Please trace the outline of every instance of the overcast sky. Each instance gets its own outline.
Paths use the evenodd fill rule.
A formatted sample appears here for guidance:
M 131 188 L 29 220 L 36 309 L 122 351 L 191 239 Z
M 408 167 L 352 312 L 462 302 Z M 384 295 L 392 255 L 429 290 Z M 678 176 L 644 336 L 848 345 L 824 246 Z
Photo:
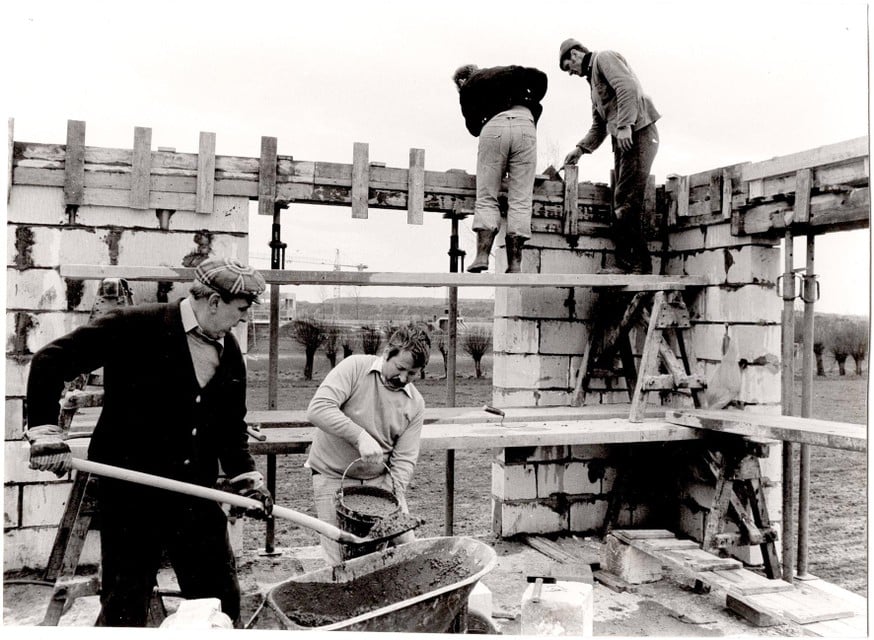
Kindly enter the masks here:
M 2 5 L 6 115 L 15 118 L 15 140 L 64 143 L 68 118 L 87 121 L 86 145 L 131 148 L 135 126 L 152 127 L 152 144 L 196 153 L 199 131 L 216 132 L 218 155 L 259 156 L 261 135 L 276 136 L 279 153 L 303 160 L 351 163 L 353 142 L 368 142 L 371 160 L 406 168 L 411 148 L 424 148 L 427 170 L 463 169 L 475 174 L 476 140 L 465 131 L 451 74 L 460 64 L 535 66 L 548 73 L 549 85 L 538 130 L 539 170 L 559 162 L 590 125 L 588 83 L 560 72 L 556 63 L 559 42 L 575 36 L 592 49 L 613 49 L 625 55 L 660 112 L 661 149 L 652 169 L 659 184 L 671 173 L 686 174 L 744 161 L 759 161 L 865 135 L 868 131 L 868 5 L 862 2 L 564 2 L 445 0 L 431 3 L 335 0 L 331 2 L 93 2 L 16 2 Z M 370 271 L 448 271 L 449 222 L 431 211 L 422 227 L 405 225 L 405 213 L 371 210 L 369 221 L 351 220 L 349 209 L 293 205 L 283 215 L 283 238 L 288 244 L 287 267 L 305 269 L 330 268 L 339 249 L 341 264 L 366 264 Z M 817 271 L 822 274 L 821 311 L 865 314 L 869 308 L 870 237 L 867 231 L 836 234 L 817 240 Z M 597 153 L 580 161 L 580 179 L 607 183 L 613 158 L 607 141 Z M 250 251 L 254 265 L 267 268 L 270 219 L 253 216 Z M 408 290 L 393 288 L 363 291 L 361 295 L 444 295 L 444 289 Z M 298 297 L 315 300 L 332 296 L 333 290 L 297 287 Z M 461 224 L 462 245 L 472 260 L 473 240 L 469 219 Z M 460 295 L 478 297 L 491 291 L 467 288 Z M 803 267 L 804 249 L 796 251 L 796 264 Z M 295 260 L 323 261 L 327 267 Z

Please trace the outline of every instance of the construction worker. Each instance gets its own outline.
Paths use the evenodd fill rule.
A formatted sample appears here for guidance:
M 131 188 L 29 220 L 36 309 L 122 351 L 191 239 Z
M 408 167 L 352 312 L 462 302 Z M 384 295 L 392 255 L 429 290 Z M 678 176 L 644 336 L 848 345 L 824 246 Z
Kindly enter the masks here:
M 576 164 L 583 154 L 593 153 L 610 133 L 614 152 L 615 176 L 612 228 L 618 271 L 647 274 L 652 272 L 651 259 L 641 221 L 646 186 L 650 170 L 659 147 L 659 135 L 655 124 L 660 116 L 649 97 L 644 94 L 640 82 L 623 56 L 613 51 L 591 51 L 573 38 L 561 42 L 559 66 L 566 73 L 587 78 L 591 88 L 593 122 L 588 132 L 565 158 L 565 164 Z
M 316 511 L 321 520 L 338 527 L 336 496 L 341 486 L 356 485 L 376 486 L 394 493 L 403 512 L 408 512 L 404 494 L 412 477 L 418 456 L 425 404 L 421 395 L 412 383 L 429 361 L 431 345 L 429 335 L 423 328 L 402 327 L 393 333 L 382 356 L 358 354 L 347 357 L 329 372 L 313 396 L 307 411 L 308 420 L 317 427 L 305 466 L 311 470 Z M 344 558 L 340 544 L 320 535 L 323 554 L 330 565 L 339 564 Z M 408 531 L 393 541 L 398 544 L 410 541 L 415 537 Z
M 507 274 L 521 272 L 521 254 L 524 243 L 531 235 L 531 218 L 536 159 L 536 125 L 542 113 L 541 101 L 547 91 L 547 76 L 538 69 L 513 65 L 479 69 L 476 65 L 469 64 L 458 68 L 453 76 L 466 126 L 471 135 L 479 138 L 478 146 L 475 213 L 472 227 L 477 235 L 477 255 L 466 271 L 477 274 L 488 269 L 490 251 L 499 227 L 501 212 L 499 201 L 502 179 L 507 176 L 506 227 Z
M 248 450 L 246 423 L 246 370 L 240 348 L 230 329 L 246 319 L 249 308 L 266 288 L 260 273 L 231 259 L 211 258 L 198 265 L 188 297 L 171 304 L 154 303 L 113 309 L 40 349 L 32 359 L 27 386 L 27 403 L 31 468 L 53 471 L 60 477 L 70 470 L 70 450 L 58 426 L 59 402 L 65 381 L 103 366 L 104 386 L 103 407 L 87 450 L 89 460 L 208 487 L 216 484 L 220 465 L 232 490 L 260 501 L 264 507 L 253 515 L 268 516 L 273 502 Z M 239 627 L 240 591 L 224 510 L 215 502 L 119 480 L 100 477 L 96 492 L 101 548 L 101 610 L 97 626 L 146 626 L 150 599 L 165 552 L 174 570 L 183 598 L 213 597 L 220 599 L 222 609 Z

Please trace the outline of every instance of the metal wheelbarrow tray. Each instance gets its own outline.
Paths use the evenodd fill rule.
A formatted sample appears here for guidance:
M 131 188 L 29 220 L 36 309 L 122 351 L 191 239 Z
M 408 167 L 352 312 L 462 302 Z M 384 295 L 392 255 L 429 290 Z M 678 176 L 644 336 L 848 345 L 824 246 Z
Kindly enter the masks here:
M 437 537 L 421 539 L 348 560 L 338 566 L 325 568 L 294 577 L 275 586 L 268 592 L 266 602 L 287 629 L 446 633 L 455 618 L 464 611 L 469 595 L 476 583 L 497 564 L 496 554 L 490 546 L 474 539 L 465 537 Z

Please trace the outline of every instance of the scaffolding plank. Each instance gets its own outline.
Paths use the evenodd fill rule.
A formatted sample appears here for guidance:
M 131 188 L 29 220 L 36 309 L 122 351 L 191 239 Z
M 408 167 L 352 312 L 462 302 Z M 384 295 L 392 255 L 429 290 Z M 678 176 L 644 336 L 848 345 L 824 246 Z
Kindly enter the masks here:
M 135 127 L 133 149 L 131 175 L 130 202 L 129 206 L 134 209 L 148 209 L 150 197 L 151 153 L 151 144 L 152 132 L 150 128 L 140 127 Z
M 353 146 L 353 160 L 351 178 L 351 211 L 353 219 L 368 219 L 369 181 L 369 146 L 365 143 L 355 142 Z
M 64 196 L 66 205 L 83 205 L 84 190 L 85 140 L 85 121 L 68 120 L 67 127 L 67 136 L 64 160 Z
M 801 169 L 842 162 L 868 155 L 868 136 L 857 138 L 771 159 L 766 161 L 748 164 L 742 169 L 741 176 L 742 181 L 751 181 L 795 172 Z
M 410 155 L 409 178 L 407 201 L 407 224 L 423 225 L 425 184 L 424 159 L 424 149 L 410 149 Z
M 201 132 L 199 140 L 196 192 L 196 213 L 203 213 L 210 214 L 214 212 L 215 179 L 215 169 L 216 159 L 215 154 L 216 134 L 211 132 Z
M 669 410 L 666 414 L 666 420 L 675 424 L 708 430 L 725 432 L 738 435 L 758 437 L 854 451 L 867 451 L 867 432 L 866 425 L 787 416 L 778 416 L 726 410 Z

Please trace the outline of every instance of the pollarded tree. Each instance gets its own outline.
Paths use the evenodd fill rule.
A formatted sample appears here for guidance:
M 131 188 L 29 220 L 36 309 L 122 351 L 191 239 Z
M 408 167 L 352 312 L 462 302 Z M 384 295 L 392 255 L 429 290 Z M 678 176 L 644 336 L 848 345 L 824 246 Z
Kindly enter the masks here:
M 336 366 L 337 352 L 340 345 L 342 331 L 341 327 L 333 323 L 328 323 L 324 325 L 325 335 L 325 339 L 322 346 L 324 352 L 332 368 Z
M 447 337 L 446 333 L 443 329 L 437 328 L 432 331 L 431 334 L 432 350 L 434 346 L 440 351 L 443 361 L 444 377 L 448 377 L 448 367 L 447 360 L 448 354 Z
M 862 364 L 867 355 L 869 326 L 865 320 L 852 321 L 850 333 L 850 354 L 854 360 L 856 375 L 863 376 Z
M 361 328 L 361 334 L 360 334 L 362 350 L 365 354 L 374 355 L 378 353 L 382 342 L 382 331 L 377 327 L 366 325 Z
M 294 319 L 289 325 L 289 332 L 291 337 L 299 344 L 304 347 L 306 358 L 304 372 L 304 377 L 307 381 L 312 379 L 314 357 L 316 352 L 326 339 L 325 325 L 319 320 L 312 318 Z
M 490 329 L 485 327 L 478 326 L 470 328 L 466 331 L 462 339 L 464 351 L 471 356 L 474 361 L 476 378 L 482 378 L 481 360 L 490 347 L 492 339 L 492 333 Z
M 344 359 L 353 354 L 357 340 L 355 331 L 346 329 L 348 330 L 343 331 L 340 342 L 343 352 Z
M 839 375 L 843 376 L 846 374 L 845 363 L 851 352 L 853 346 L 852 329 L 852 325 L 850 321 L 846 319 L 841 319 L 834 324 L 831 330 L 829 348 L 839 368 Z

